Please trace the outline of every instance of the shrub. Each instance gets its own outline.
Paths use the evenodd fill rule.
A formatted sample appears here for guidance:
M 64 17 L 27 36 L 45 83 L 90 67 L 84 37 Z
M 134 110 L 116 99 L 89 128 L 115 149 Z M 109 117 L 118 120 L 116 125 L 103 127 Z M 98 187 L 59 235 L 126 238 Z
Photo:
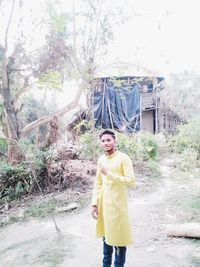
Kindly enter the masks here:
M 150 133 L 146 132 L 139 132 L 138 135 L 137 140 L 138 138 L 138 143 L 140 144 L 141 148 L 141 152 L 140 152 L 143 156 L 143 160 L 147 160 L 154 159 L 156 158 L 157 148 L 156 140 L 154 135 Z
M 146 160 L 155 159 L 156 157 L 157 146 L 155 137 L 153 134 L 141 132 L 134 134 L 128 134 L 116 132 L 117 144 L 117 148 L 121 151 L 126 153 L 134 160 L 142 161 Z M 96 160 L 100 154 L 104 153 L 103 152 L 100 146 L 99 140 L 99 136 L 100 130 L 93 128 L 78 137 L 78 152 L 81 157 L 92 160 Z
M 5 164 L 1 164 L 0 175 L 0 197 L 1 201 L 5 201 L 3 200 L 9 201 L 15 199 L 20 199 L 22 196 L 38 190 L 38 186 L 43 186 L 45 181 L 45 179 L 43 179 L 46 174 L 46 167 L 44 163 L 44 159 L 38 157 L 36 161 L 34 162 L 28 162 L 24 161 L 17 165 Z
M 7 148 L 7 143 L 5 138 L 0 137 L 0 157 L 4 156 L 6 154 Z
M 176 167 L 182 171 L 187 171 L 194 168 L 199 166 L 198 155 L 197 151 L 193 148 L 185 148 L 182 152 L 176 159 Z
M 54 212 L 57 206 L 59 206 L 59 202 L 54 199 L 51 199 L 47 201 L 49 202 L 38 203 L 34 203 L 30 206 L 28 208 L 25 212 L 25 217 L 31 217 L 42 218 Z
M 81 131 L 85 132 L 81 134 L 80 133 L 77 140 L 77 146 L 79 157 L 91 160 L 97 160 L 98 156 L 102 153 L 99 144 L 99 130 L 94 128 L 94 122 L 93 120 L 89 121 L 84 120 L 76 126 L 76 129 L 81 133 Z
M 77 146 L 79 157 L 91 160 L 96 160 L 101 153 L 102 153 L 99 144 L 99 139 L 98 132 L 96 131 L 89 131 L 79 136 L 77 144 Z
M 145 132 L 139 132 L 135 134 L 131 134 L 117 133 L 117 146 L 119 150 L 128 154 L 133 160 L 137 160 L 142 161 L 156 158 L 156 151 L 157 147 L 156 143 L 155 138 L 152 134 Z
M 156 147 L 157 145 L 156 151 L 158 155 L 159 153 L 159 156 L 166 156 L 170 151 L 171 153 L 168 140 L 167 136 L 163 133 L 159 132 L 161 133 L 155 134 L 154 138 L 155 136 Z
M 169 139 L 170 146 L 172 151 L 179 154 L 179 155 L 176 160 L 177 165 L 182 171 L 186 171 L 192 168 L 199 167 L 200 165 L 200 117 L 196 117 L 188 122 L 187 124 L 181 125 L 178 128 L 178 133 L 174 136 Z
M 171 138 L 171 147 L 173 151 L 180 153 L 184 151 L 185 149 L 192 148 L 198 153 L 198 157 L 200 157 L 200 116 L 199 116 L 189 121 L 191 122 L 188 123 L 183 125 L 178 126 L 178 134 Z

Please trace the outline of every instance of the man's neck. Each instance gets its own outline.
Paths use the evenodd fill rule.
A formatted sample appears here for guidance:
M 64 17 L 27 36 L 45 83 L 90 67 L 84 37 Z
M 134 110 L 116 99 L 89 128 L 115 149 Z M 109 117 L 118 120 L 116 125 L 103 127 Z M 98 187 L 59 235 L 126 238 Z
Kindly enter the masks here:
M 112 149 L 114 150 L 108 151 L 105 153 L 108 157 L 109 156 L 115 153 L 116 149 Z

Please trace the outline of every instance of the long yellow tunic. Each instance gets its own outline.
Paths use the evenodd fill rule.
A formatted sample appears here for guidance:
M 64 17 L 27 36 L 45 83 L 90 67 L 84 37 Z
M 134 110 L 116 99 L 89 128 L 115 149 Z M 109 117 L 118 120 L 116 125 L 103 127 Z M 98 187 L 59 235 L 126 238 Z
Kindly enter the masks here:
M 95 183 L 92 200 L 92 205 L 97 205 L 99 214 L 96 225 L 96 237 L 104 237 L 107 244 L 111 246 L 126 246 L 132 244 L 132 240 L 130 228 L 128 220 L 127 199 L 127 186 L 134 184 L 134 175 L 132 163 L 130 157 L 122 152 L 116 151 L 115 153 L 109 156 L 103 155 L 99 158 L 98 162 L 96 178 Z M 100 164 L 107 167 L 109 171 L 107 176 L 105 176 L 100 172 L 99 167 Z

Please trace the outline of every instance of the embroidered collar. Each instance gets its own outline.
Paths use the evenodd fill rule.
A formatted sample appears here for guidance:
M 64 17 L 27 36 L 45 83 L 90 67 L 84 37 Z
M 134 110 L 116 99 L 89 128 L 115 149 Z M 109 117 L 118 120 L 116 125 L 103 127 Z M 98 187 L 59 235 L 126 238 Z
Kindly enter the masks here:
M 115 156 L 118 152 L 117 149 L 113 154 L 109 155 L 106 155 L 107 158 L 111 158 Z

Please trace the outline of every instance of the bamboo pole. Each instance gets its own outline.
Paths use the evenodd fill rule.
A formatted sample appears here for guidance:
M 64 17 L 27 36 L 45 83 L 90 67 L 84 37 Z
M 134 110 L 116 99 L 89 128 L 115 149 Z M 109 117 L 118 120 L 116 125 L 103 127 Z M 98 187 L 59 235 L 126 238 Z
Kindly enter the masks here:
M 157 135 L 158 131 L 158 106 L 157 99 L 158 101 L 157 96 L 157 91 L 155 88 L 155 132 Z
M 140 94 L 140 130 L 142 130 L 142 94 Z
M 114 127 L 112 117 L 110 106 L 110 102 L 108 98 L 107 100 L 108 104 L 108 109 L 110 118 L 111 124 L 112 129 L 114 130 Z
M 104 106 L 105 92 L 105 81 L 104 79 L 103 86 L 103 93 L 102 106 L 101 119 L 101 127 L 102 129 L 103 120 Z

